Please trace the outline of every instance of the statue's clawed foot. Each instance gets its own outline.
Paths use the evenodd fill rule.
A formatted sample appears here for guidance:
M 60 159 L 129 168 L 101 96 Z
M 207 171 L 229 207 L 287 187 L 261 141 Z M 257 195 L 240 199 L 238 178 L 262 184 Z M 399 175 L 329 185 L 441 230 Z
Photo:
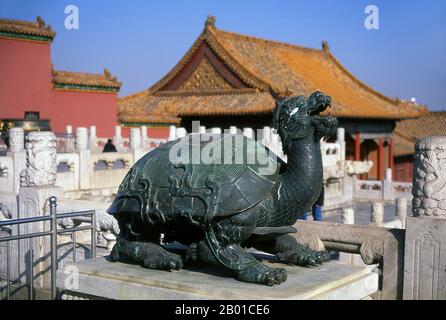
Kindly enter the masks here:
M 272 286 L 276 284 L 279 284 L 287 280 L 287 273 L 285 269 L 281 268 L 271 268 L 259 262 L 254 264 L 239 272 L 238 279 L 241 281 L 252 283 L 261 284 Z
M 113 248 L 109 257 L 111 261 L 118 261 L 123 258 L 127 258 L 133 262 L 140 263 L 143 267 L 151 269 L 168 270 L 168 271 L 181 269 L 183 266 L 183 261 L 180 255 L 168 251 L 157 244 L 148 242 L 129 241 L 119 236 L 118 235 L 117 242 Z
M 178 270 L 183 268 L 183 261 L 180 255 L 169 252 L 162 248 L 158 247 L 149 251 L 151 252 L 145 256 L 143 261 L 142 266 L 146 268 L 153 269 L 167 270 L 169 271 L 174 270 Z
M 315 266 L 323 263 L 329 261 L 329 251 L 316 251 L 309 248 L 303 245 L 299 244 L 295 244 L 292 249 L 281 252 L 276 254 L 277 258 L 278 258 L 279 262 L 298 265 L 303 266 Z

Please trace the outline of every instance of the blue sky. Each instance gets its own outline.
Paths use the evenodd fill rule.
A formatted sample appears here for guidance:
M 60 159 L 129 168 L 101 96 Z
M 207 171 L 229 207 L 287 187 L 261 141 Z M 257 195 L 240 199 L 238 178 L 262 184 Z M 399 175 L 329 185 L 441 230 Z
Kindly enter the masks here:
M 145 89 L 165 75 L 185 53 L 202 30 L 207 14 L 215 15 L 217 28 L 315 48 L 320 48 L 322 40 L 328 40 L 332 53 L 359 79 L 388 96 L 408 99 L 415 96 L 419 103 L 428 105 L 431 110 L 446 110 L 446 0 L 417 1 L 413 0 L 367 0 L 313 0 L 309 1 L 285 0 L 165 0 L 161 1 L 73 0 L 2 0 L 0 16 L 15 19 L 33 20 L 39 15 L 57 31 L 52 50 L 52 60 L 56 69 L 89 72 L 102 72 L 106 66 L 123 84 L 120 95 L 125 95 Z M 367 30 L 364 26 L 364 8 L 371 3 L 379 8 L 379 30 Z M 76 5 L 79 9 L 79 30 L 67 30 L 64 26 L 65 16 L 64 10 L 67 5 Z

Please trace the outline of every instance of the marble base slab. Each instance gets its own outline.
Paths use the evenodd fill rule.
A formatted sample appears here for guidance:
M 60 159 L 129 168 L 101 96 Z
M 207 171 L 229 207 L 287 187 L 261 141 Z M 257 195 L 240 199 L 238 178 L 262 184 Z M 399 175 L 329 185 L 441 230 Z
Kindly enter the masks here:
M 276 267 L 284 267 L 288 273 L 288 280 L 284 283 L 271 287 L 240 282 L 236 280 L 228 273 L 217 268 L 190 268 L 171 272 L 145 269 L 138 265 L 108 262 L 105 257 L 101 257 L 68 264 L 57 272 L 57 286 L 60 291 L 66 293 L 65 296 L 97 297 L 111 299 L 143 300 L 148 299 L 156 300 L 161 299 L 216 299 L 281 300 L 329 299 L 344 300 L 356 300 L 365 298 L 378 290 L 378 274 L 371 272 L 369 268 L 345 265 L 338 262 L 332 261 L 317 267 L 308 268 L 265 262 Z M 78 277 L 78 288 L 73 288 L 73 276 Z M 77 275 L 73 274 L 73 270 L 79 271 Z

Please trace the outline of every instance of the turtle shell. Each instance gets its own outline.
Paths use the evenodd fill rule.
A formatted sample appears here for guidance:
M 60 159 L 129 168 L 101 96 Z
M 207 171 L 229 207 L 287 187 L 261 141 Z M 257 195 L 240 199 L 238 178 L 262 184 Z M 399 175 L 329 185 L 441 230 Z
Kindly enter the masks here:
M 205 214 L 206 209 L 206 199 L 210 197 L 212 193 L 216 194 L 213 210 L 213 216 L 225 216 L 246 210 L 256 205 L 269 194 L 276 182 L 280 169 L 284 165 L 283 161 L 262 144 L 254 140 L 241 135 L 191 134 L 183 138 L 166 143 L 148 153 L 137 161 L 123 180 L 113 203 L 108 211 L 111 215 L 120 212 L 140 212 L 142 203 L 132 198 L 132 194 L 157 203 L 157 208 L 162 211 L 164 215 L 173 214 L 176 208 L 187 209 L 195 215 Z

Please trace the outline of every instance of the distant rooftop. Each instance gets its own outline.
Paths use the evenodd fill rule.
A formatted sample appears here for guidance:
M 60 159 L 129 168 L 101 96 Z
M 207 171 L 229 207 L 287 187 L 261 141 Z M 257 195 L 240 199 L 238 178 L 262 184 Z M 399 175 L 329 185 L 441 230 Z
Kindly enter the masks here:
M 427 112 L 427 107 L 398 99 L 390 98 L 371 88 L 352 75 L 330 52 L 328 43 L 324 41 L 320 50 L 219 30 L 215 26 L 215 17 L 209 17 L 205 24 L 204 30 L 176 66 L 154 85 L 144 91 L 118 99 L 118 117 L 123 123 L 138 122 L 150 122 L 149 117 L 156 115 L 166 114 L 178 124 L 178 117 L 184 116 L 252 114 L 273 112 L 275 96 L 310 95 L 313 91 L 320 90 L 332 97 L 332 108 L 329 112 L 339 117 L 373 119 L 401 119 L 417 117 Z M 189 78 L 185 76 L 199 53 L 206 45 L 220 61 L 211 60 L 206 53 Z M 219 63 L 230 70 L 231 75 L 225 77 L 217 70 Z M 163 122 L 169 123 L 168 118 L 158 117 Z M 238 78 L 233 81 L 229 78 Z M 233 84 L 238 81 L 238 85 Z
M 36 21 L 32 22 L 27 21 L 15 20 L 0 18 L 0 37 L 18 38 L 30 40 L 51 42 L 54 38 L 57 33 L 53 31 L 51 26 L 46 24 L 44 20 L 40 17 L 36 17 Z

